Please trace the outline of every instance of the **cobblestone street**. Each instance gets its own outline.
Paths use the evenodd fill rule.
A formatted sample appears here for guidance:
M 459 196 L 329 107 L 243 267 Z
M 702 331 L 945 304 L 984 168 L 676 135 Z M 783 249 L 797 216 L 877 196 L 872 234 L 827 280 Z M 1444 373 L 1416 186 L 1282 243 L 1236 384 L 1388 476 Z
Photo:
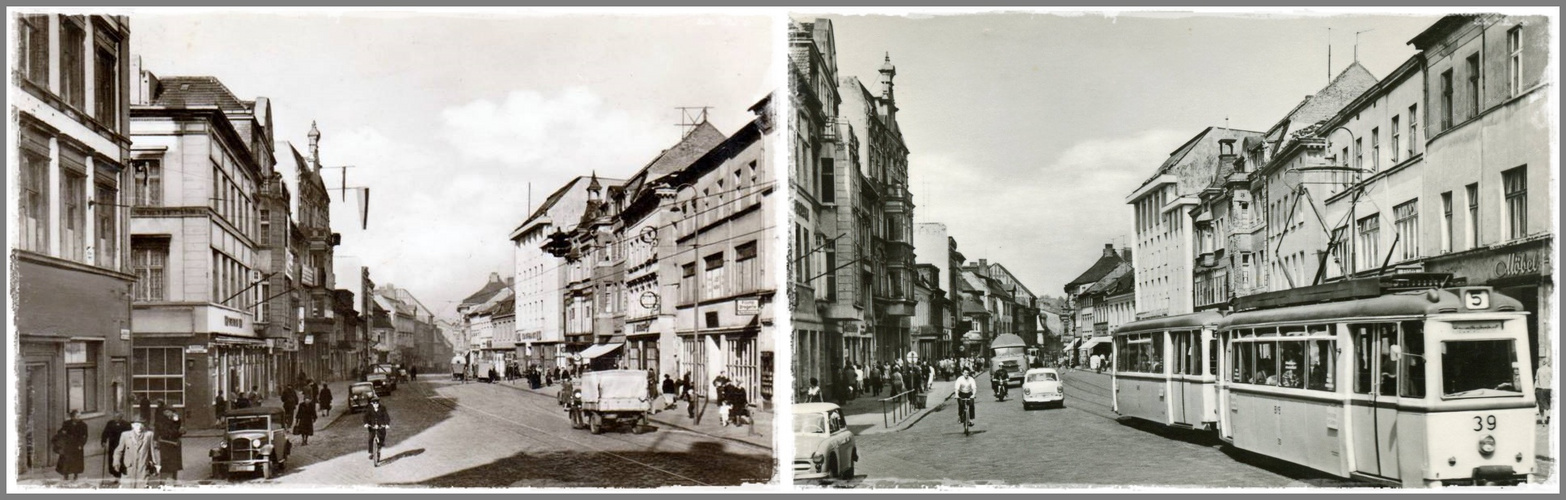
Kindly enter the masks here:
M 950 399 L 906 431 L 866 435 L 857 437 L 861 460 L 856 467 L 861 476 L 840 486 L 871 487 L 920 487 L 954 485 L 1250 487 L 1350 487 L 1358 484 L 1286 464 L 1224 450 L 1217 441 L 1199 435 L 1163 434 L 1116 421 L 1108 401 L 1108 376 L 1081 372 L 1068 372 L 1065 408 L 1022 410 L 1019 389 L 1014 387 L 1005 402 L 997 402 L 984 380 L 976 400 L 977 423 L 974 435 L 965 437 L 957 420 L 955 399 Z M 907 478 L 941 478 L 939 481 Z

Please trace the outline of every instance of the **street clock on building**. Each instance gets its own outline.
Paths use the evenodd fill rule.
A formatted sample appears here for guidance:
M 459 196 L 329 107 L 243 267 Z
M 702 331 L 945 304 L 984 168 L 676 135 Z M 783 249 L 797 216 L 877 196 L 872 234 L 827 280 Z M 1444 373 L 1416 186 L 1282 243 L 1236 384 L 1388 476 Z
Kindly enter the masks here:
M 649 310 L 656 311 L 659 309 L 660 297 L 655 293 L 651 291 L 646 291 L 640 297 L 640 304 L 645 308 Z
M 639 239 L 643 244 L 652 245 L 658 241 L 656 227 L 648 226 L 649 227 L 644 227 L 639 236 Z

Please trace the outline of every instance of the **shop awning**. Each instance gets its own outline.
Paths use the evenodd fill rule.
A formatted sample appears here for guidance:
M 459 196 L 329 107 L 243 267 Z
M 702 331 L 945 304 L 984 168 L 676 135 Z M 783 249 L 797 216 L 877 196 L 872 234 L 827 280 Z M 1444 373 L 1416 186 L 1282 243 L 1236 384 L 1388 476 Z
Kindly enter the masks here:
M 578 354 L 584 359 L 592 359 L 620 348 L 622 344 L 599 344 L 586 348 Z
M 1082 343 L 1078 348 L 1080 350 L 1088 350 L 1100 344 L 1109 342 L 1111 337 L 1094 337 Z

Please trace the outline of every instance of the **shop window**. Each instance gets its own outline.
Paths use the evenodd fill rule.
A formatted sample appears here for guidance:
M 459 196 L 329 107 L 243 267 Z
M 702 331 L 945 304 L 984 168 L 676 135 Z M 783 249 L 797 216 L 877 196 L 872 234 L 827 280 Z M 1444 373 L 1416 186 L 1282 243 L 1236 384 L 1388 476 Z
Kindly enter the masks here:
M 150 401 L 162 400 L 175 407 L 183 407 L 185 403 L 185 364 L 183 347 L 155 347 L 151 348 L 136 348 L 133 363 L 133 381 L 132 394 L 139 397 L 144 396 Z
M 93 342 L 77 341 L 64 344 L 64 361 L 66 368 L 67 392 L 67 410 L 75 410 L 87 414 L 99 412 L 99 369 L 98 362 L 102 342 Z

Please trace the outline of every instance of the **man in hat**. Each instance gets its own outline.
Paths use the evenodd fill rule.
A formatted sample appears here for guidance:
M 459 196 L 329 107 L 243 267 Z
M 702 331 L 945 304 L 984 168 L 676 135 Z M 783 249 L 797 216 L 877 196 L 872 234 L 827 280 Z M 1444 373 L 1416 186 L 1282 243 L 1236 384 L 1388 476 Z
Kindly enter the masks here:
M 151 430 L 146 427 L 145 420 L 138 414 L 131 421 L 131 429 L 123 433 L 112 455 L 111 465 L 122 473 L 121 488 L 147 488 L 160 467 L 161 459 L 156 440 Z
M 87 424 L 80 419 L 80 414 L 78 410 L 73 409 L 68 412 L 68 419 L 59 430 L 53 444 L 59 456 L 57 463 L 56 471 L 66 480 L 79 479 L 80 473 L 84 471 L 84 447 L 87 442 L 89 433 Z

